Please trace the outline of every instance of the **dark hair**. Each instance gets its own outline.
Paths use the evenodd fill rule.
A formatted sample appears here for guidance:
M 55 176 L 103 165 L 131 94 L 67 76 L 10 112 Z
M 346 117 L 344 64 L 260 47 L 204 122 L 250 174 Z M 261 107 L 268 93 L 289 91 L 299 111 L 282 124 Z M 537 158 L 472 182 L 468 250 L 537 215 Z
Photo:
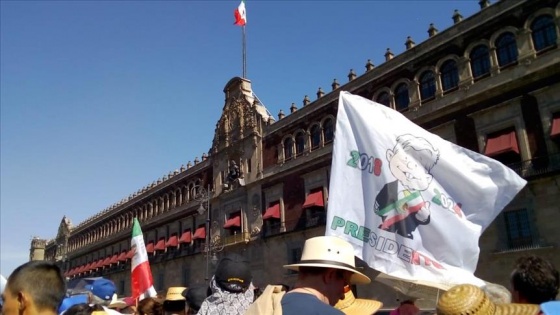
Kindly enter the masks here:
M 91 315 L 93 311 L 98 311 L 103 310 L 102 306 L 94 304 L 90 305 L 86 303 L 79 303 L 81 304 L 76 304 L 68 308 L 64 313 L 66 315 Z
M 138 304 L 137 309 L 138 314 L 141 315 L 159 315 L 163 314 L 163 305 L 155 299 L 150 297 L 149 298 L 145 298 L 141 300 Z
M 20 292 L 25 292 L 30 295 L 35 305 L 39 311 L 48 309 L 56 313 L 65 295 L 66 290 L 65 281 L 58 266 L 51 262 L 43 261 L 31 261 L 16 268 L 8 278 L 6 287 L 12 295 L 16 295 Z
M 536 304 L 540 304 L 547 301 L 551 301 L 555 299 L 558 292 L 560 281 L 559 273 L 550 262 L 542 258 L 535 256 L 526 256 L 519 258 L 516 262 L 516 266 L 512 274 L 511 279 L 513 289 L 519 293 L 519 295 L 526 299 L 526 303 Z
M 176 300 L 170 301 L 168 300 L 163 302 L 163 310 L 166 312 L 178 312 L 182 311 L 186 309 L 186 301 L 184 300 Z

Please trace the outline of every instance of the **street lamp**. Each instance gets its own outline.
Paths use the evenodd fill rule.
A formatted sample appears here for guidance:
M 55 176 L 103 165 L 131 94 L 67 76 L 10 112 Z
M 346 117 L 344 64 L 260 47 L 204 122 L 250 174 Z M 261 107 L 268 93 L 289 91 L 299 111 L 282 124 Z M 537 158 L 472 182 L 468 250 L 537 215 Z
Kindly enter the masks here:
M 224 249 L 219 239 L 213 240 L 211 242 L 210 235 L 210 206 L 211 192 L 209 184 L 206 190 L 202 187 L 200 187 L 198 192 L 195 196 L 194 199 L 200 203 L 197 212 L 202 216 L 206 211 L 206 223 L 205 248 L 204 250 L 206 258 L 206 269 L 205 280 L 208 281 L 209 279 L 209 271 L 210 259 L 214 266 L 218 261 L 216 253 Z

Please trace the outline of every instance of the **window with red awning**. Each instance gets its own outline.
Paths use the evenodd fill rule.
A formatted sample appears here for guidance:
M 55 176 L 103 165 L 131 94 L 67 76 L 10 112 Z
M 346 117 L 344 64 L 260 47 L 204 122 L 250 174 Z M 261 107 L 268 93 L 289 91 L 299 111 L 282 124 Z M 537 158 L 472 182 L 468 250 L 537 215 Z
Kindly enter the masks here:
M 552 137 L 556 137 L 560 135 L 560 115 L 555 115 L 552 120 L 552 126 L 550 136 Z
M 155 242 L 151 241 L 146 245 L 146 252 L 149 253 L 153 253 L 154 251 L 154 243 Z
M 240 227 L 241 225 L 241 216 L 239 212 L 237 215 L 235 215 L 226 221 L 223 227 L 225 228 L 229 228 Z
M 318 207 L 324 207 L 324 202 L 323 191 L 322 186 L 321 188 L 310 192 L 306 198 L 304 203 L 302 207 L 302 209 L 304 209 L 317 206 Z
M 204 225 L 199 227 L 198 227 L 195 232 L 193 236 L 193 239 L 206 239 L 206 229 Z
M 120 255 L 118 256 L 117 261 L 119 262 L 123 262 L 127 260 L 127 251 L 122 251 Z
M 505 153 L 510 152 L 520 153 L 519 149 L 515 130 L 507 129 L 507 130 L 489 135 L 488 136 L 486 142 L 485 155 L 492 157 Z
M 182 234 L 179 240 L 179 243 L 191 243 L 193 238 L 190 228 L 189 230 L 185 230 Z
M 154 247 L 154 250 L 157 251 L 164 251 L 166 247 L 166 243 L 165 238 L 160 238 L 159 240 Z
M 270 204 L 266 211 L 263 215 L 263 220 L 272 219 L 280 219 L 280 204 L 277 200 L 276 202 Z
M 165 245 L 167 247 L 177 247 L 178 245 L 178 238 L 176 234 L 173 234 L 167 241 Z

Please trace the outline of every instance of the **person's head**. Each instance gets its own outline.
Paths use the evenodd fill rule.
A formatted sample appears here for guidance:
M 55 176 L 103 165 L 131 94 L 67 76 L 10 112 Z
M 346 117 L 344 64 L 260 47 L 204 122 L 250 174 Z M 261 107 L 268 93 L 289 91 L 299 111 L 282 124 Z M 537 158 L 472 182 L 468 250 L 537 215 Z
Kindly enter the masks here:
M 6 286 L 2 296 L 4 302 L 3 309 L 3 315 L 32 315 L 41 313 L 44 314 L 56 314 L 59 306 L 64 297 L 66 292 L 65 281 L 60 270 L 55 264 L 45 261 L 32 261 L 22 265 L 15 269 L 9 277 Z
M 327 297 L 330 305 L 335 305 L 340 298 L 344 296 L 344 287 L 349 284 L 366 284 L 371 282 L 370 278 L 360 272 L 356 269 L 354 251 L 352 245 L 346 241 L 340 238 L 332 236 L 321 236 L 309 239 L 305 242 L 302 254 L 301 261 L 295 264 L 285 265 L 284 268 L 299 271 L 298 282 L 302 285 L 310 286 L 318 290 Z
M 196 314 L 199 310 L 202 304 L 208 295 L 208 286 L 199 286 L 197 287 L 193 287 L 189 288 L 183 292 L 183 296 L 185 297 L 187 306 L 187 314 Z
M 526 256 L 518 259 L 514 270 L 511 275 L 512 295 L 513 302 L 518 303 L 540 304 L 544 302 L 555 300 L 558 293 L 560 282 L 560 278 L 559 273 L 550 262 L 542 258 L 535 256 Z
M 99 304 L 104 306 L 108 306 L 110 305 L 114 295 L 116 294 L 116 286 L 111 280 L 103 278 L 98 278 L 100 279 L 96 279 L 85 287 L 91 294 L 91 302 L 95 304 Z
M 417 315 L 420 313 L 420 309 L 416 306 L 414 300 L 409 300 L 401 301 L 399 308 L 399 314 L 402 315 Z
M 377 312 L 383 305 L 383 303 L 379 301 L 371 299 L 366 299 L 356 298 L 353 293 L 350 286 L 345 286 L 345 294 L 343 299 L 340 299 L 334 307 L 340 310 L 346 314 L 352 315 L 357 314 L 373 314 Z
M 70 306 L 70 307 L 64 311 L 64 315 L 90 315 L 95 311 L 103 311 L 103 307 L 99 305 L 95 304 L 81 303 Z
M 215 274 L 215 280 L 218 286 L 224 290 L 234 293 L 238 293 L 245 292 L 249 287 L 252 281 L 252 274 L 250 265 L 248 260 L 237 254 L 229 254 L 220 260 L 217 266 Z
M 150 298 L 145 298 L 139 301 L 137 308 L 137 313 L 140 315 L 162 315 L 163 313 L 163 305 L 159 301 L 154 298 L 148 297 Z
M 186 300 L 184 296 L 183 297 L 183 292 L 188 288 L 184 287 L 170 287 L 167 292 L 165 299 L 163 303 L 163 309 L 166 314 L 185 314 L 186 310 Z
M 512 304 L 508 303 L 502 304 L 496 304 L 492 302 L 490 298 L 486 295 L 482 289 L 474 285 L 468 284 L 463 284 L 452 287 L 441 295 L 438 300 L 436 309 L 438 315 L 459 315 L 463 314 L 478 315 L 536 315 L 539 311 L 539 305 L 531 304 Z
M 416 190 L 426 190 L 433 178 L 430 172 L 437 162 L 439 158 L 439 151 L 432 146 L 426 139 L 417 137 L 407 134 L 399 136 L 396 140 L 397 142 L 393 150 L 387 150 L 387 159 L 389 163 L 389 167 L 392 173 L 407 189 Z

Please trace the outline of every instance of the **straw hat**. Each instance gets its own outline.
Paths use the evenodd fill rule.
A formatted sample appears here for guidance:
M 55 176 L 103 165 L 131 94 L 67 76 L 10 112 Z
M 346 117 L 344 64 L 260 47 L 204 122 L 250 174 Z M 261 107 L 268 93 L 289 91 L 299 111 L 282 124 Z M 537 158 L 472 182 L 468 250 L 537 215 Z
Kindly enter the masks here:
M 539 313 L 539 306 L 528 304 L 494 304 L 482 290 L 475 285 L 464 284 L 453 287 L 443 294 L 440 298 L 437 305 L 437 314 L 442 315 L 461 315 L 465 314 L 474 315 L 535 315 Z
M 128 306 L 126 302 L 121 299 L 118 299 L 117 294 L 114 294 L 110 303 L 108 306 L 108 308 L 115 309 L 119 309 L 124 308 Z
M 353 284 L 367 284 L 371 282 L 370 278 L 357 270 L 355 266 L 355 259 L 353 246 L 346 241 L 340 238 L 332 236 L 321 236 L 308 239 L 305 242 L 300 262 L 295 264 L 285 265 L 283 267 L 292 270 L 299 271 L 299 267 L 303 266 L 308 267 L 315 267 L 332 268 L 346 270 L 354 273 L 349 281 Z
M 182 293 L 188 288 L 185 287 L 170 287 L 167 291 L 165 299 L 165 301 L 178 301 L 180 300 L 185 301 L 185 298 Z
M 370 315 L 374 313 L 378 310 L 383 306 L 382 302 L 374 300 L 368 299 L 363 299 L 355 298 L 353 294 L 352 290 L 348 290 L 345 294 L 344 299 L 339 300 L 335 306 L 335 307 L 343 312 L 348 315 Z

